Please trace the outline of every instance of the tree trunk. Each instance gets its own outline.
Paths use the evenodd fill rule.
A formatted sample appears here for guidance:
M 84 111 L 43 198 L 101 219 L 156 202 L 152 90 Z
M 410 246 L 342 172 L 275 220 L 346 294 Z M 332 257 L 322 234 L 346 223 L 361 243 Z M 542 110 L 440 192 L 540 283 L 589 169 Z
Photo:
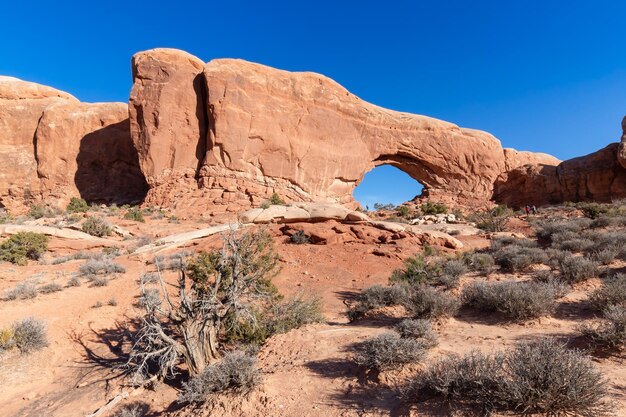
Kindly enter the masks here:
M 184 357 L 191 376 L 199 375 L 207 366 L 218 360 L 220 356 L 218 350 L 217 330 L 214 326 L 198 321 L 184 322 L 180 326 L 184 339 L 185 352 Z

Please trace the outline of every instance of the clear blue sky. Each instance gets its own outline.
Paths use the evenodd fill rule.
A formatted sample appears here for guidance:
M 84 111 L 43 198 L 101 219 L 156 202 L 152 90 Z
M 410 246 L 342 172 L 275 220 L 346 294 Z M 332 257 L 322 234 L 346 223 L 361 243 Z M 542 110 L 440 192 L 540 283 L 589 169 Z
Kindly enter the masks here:
M 173 47 L 186 50 L 206 61 L 220 57 L 237 57 L 289 70 L 310 70 L 328 75 L 362 98 L 388 108 L 434 116 L 463 126 L 486 130 L 498 137 L 506 147 L 550 153 L 564 159 L 589 153 L 619 139 L 621 119 L 626 113 L 626 2 L 620 1 L 416 1 L 359 1 L 337 0 L 308 2 L 288 1 L 111 1 L 92 2 L 6 1 L 2 5 L 3 22 L 0 29 L 0 73 L 46 84 L 65 90 L 85 101 L 126 101 L 131 84 L 130 58 L 135 51 L 159 47 Z M 389 180 L 394 185 L 396 177 L 387 173 Z

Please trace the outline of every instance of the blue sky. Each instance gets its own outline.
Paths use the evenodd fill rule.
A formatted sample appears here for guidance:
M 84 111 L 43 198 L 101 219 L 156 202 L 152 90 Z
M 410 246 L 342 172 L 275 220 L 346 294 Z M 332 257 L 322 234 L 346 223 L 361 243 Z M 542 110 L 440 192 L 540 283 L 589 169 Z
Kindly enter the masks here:
M 130 58 L 134 52 L 155 47 L 173 47 L 186 50 L 207 61 L 219 57 L 237 57 L 289 70 L 310 70 L 328 75 L 362 98 L 385 107 L 437 117 L 463 126 L 486 130 L 498 137 L 506 147 L 550 153 L 562 159 L 590 153 L 620 138 L 620 120 L 626 113 L 626 24 L 626 2 L 616 1 L 431 1 L 358 1 L 340 0 L 307 2 L 285 1 L 167 1 L 133 2 L 113 0 L 104 2 L 5 1 L 2 6 L 3 22 L 0 28 L 0 73 L 46 84 L 68 91 L 84 101 L 126 101 L 131 84 Z M 400 180 L 389 171 L 383 175 L 385 189 L 400 189 Z M 376 189 L 365 191 L 375 196 Z

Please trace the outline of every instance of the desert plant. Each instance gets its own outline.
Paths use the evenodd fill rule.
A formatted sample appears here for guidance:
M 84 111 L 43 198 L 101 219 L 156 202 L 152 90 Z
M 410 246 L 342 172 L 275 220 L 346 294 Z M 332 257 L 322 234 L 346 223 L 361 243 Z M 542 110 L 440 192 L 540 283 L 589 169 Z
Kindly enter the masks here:
M 404 283 L 414 285 L 424 284 L 432 281 L 441 273 L 441 268 L 438 263 L 429 261 L 421 254 L 417 254 L 404 260 L 404 268 L 393 271 L 389 281 L 391 284 Z
M 51 283 L 44 285 L 39 288 L 39 292 L 43 294 L 47 294 L 62 291 L 63 287 L 60 284 L 56 283 Z
M 426 346 L 415 339 L 409 338 L 403 338 L 395 332 L 388 332 L 366 340 L 355 346 L 355 353 L 353 358 L 356 364 L 365 368 L 378 371 L 397 368 L 405 364 L 417 362 L 421 360 L 425 355 L 427 350 Z
M 95 309 L 101 308 L 105 305 L 100 301 L 97 302 L 91 307 Z
M 400 206 L 398 206 L 396 210 L 396 215 L 402 218 L 409 218 L 413 214 L 411 210 L 408 206 L 402 205 Z
M 99 274 L 106 275 L 117 273 L 125 273 L 125 268 L 121 265 L 109 259 L 103 258 L 105 259 L 90 259 L 80 266 L 79 269 L 80 274 L 84 276 L 94 276 Z
M 589 250 L 595 247 L 596 243 L 589 239 L 579 238 L 573 238 L 575 239 L 564 240 L 557 243 L 553 242 L 552 247 L 565 251 L 574 252 L 584 252 Z
M 109 279 L 104 276 L 94 275 L 87 275 L 87 278 L 93 287 L 99 287 L 108 286 L 109 282 Z
M 492 255 L 487 253 L 473 253 L 464 257 L 465 263 L 473 270 L 481 273 L 484 275 L 489 275 L 493 270 L 495 265 L 495 261 Z
M 432 202 L 428 201 L 424 203 L 420 206 L 421 213 L 425 215 L 429 215 L 444 214 L 448 212 L 448 207 L 444 203 Z
M 47 346 L 47 334 L 46 327 L 43 321 L 31 317 L 19 321 L 13 324 L 12 328 L 13 332 L 13 338 L 16 346 L 24 353 L 28 353 L 32 351 L 39 350 Z
M 538 264 L 544 264 L 548 262 L 548 257 L 544 251 L 538 248 L 531 247 L 507 246 L 497 251 L 494 255 L 495 262 L 504 270 L 515 272 L 526 270 L 532 266 Z
M 616 248 L 603 248 L 605 249 L 600 249 L 592 251 L 589 255 L 590 259 L 600 264 L 604 265 L 608 265 L 612 263 L 620 254 L 620 250 Z
M 81 285 L 81 282 L 79 277 L 78 276 L 74 276 L 68 280 L 67 285 L 69 287 L 77 287 Z
M 350 320 L 354 320 L 364 315 L 368 312 L 375 309 L 388 306 L 404 304 L 408 300 L 409 290 L 405 285 L 393 285 L 389 286 L 375 285 L 361 291 L 355 298 L 356 303 L 352 306 L 348 312 L 348 316 Z
M 178 397 L 178 402 L 185 403 L 202 403 L 210 399 L 212 395 L 228 392 L 247 393 L 253 390 L 261 382 L 261 375 L 257 365 L 256 358 L 245 353 L 236 351 L 226 354 L 220 361 L 208 366 L 199 374 L 183 384 L 183 393 Z
M 12 327 L 9 327 L 0 329 L 0 355 L 5 351 L 9 350 L 15 346 L 14 333 Z
M 112 298 L 107 301 L 107 305 L 112 306 L 117 306 L 118 304 L 117 300 L 114 298 Z
M 591 293 L 589 297 L 590 302 L 596 309 L 601 310 L 609 306 L 618 305 L 626 307 L 626 274 L 617 274 L 604 282 L 602 286 Z
M 143 223 L 145 222 L 145 220 L 143 212 L 140 207 L 130 207 L 126 212 L 124 216 L 124 219 L 131 220 Z
M 87 219 L 81 226 L 82 231 L 96 237 L 102 237 L 111 235 L 112 230 L 109 224 L 102 217 L 96 216 L 92 216 Z
M 299 230 L 297 231 L 291 235 L 289 241 L 294 244 L 309 244 L 311 241 L 309 236 L 305 234 L 304 230 Z
M 506 205 L 499 205 L 491 210 L 484 212 L 474 213 L 470 218 L 470 220 L 474 221 L 477 227 L 488 232 L 500 232 L 505 231 L 507 225 L 513 213 Z
M 436 333 L 433 329 L 430 321 L 422 319 L 405 319 L 395 326 L 395 330 L 404 338 L 409 338 L 418 339 L 425 347 L 430 348 L 436 346 L 438 342 L 438 338 Z
M 146 407 L 139 404 L 132 404 L 123 407 L 116 413 L 114 417 L 141 417 L 145 415 Z
M 163 281 L 159 279 L 162 301 L 157 305 L 148 305 L 131 349 L 127 367 L 139 381 L 149 374 L 163 378 L 173 376 L 180 361 L 184 361 L 191 375 L 196 377 L 220 357 L 219 350 L 226 324 L 252 315 L 262 302 L 276 298 L 276 290 L 271 283 L 270 278 L 277 268 L 278 258 L 273 249 L 271 236 L 267 232 L 245 233 L 239 236 L 234 231 L 223 235 L 224 243 L 222 250 L 209 253 L 201 253 L 190 261 L 186 270 L 180 272 L 177 287 L 177 302 L 173 303 Z M 146 288 L 142 286 L 141 291 L 144 295 Z
M 553 286 L 543 283 L 506 281 L 495 283 L 475 282 L 464 287 L 461 296 L 464 304 L 482 311 L 497 311 L 502 313 L 512 320 L 525 320 L 548 315 L 554 310 L 556 294 Z
M 441 397 L 449 402 L 454 408 L 473 407 L 488 415 L 495 411 L 520 413 L 525 415 L 536 414 L 553 416 L 560 415 L 571 415 L 597 417 L 609 415 L 613 408 L 607 397 L 607 384 L 601 373 L 595 369 L 591 361 L 580 352 L 569 350 L 553 339 L 541 339 L 537 341 L 519 343 L 514 349 L 489 355 L 474 352 L 461 356 L 450 356 L 434 364 L 425 372 L 410 380 L 403 390 L 404 397 L 411 402 L 433 397 Z
M 536 230 L 536 234 L 539 239 L 551 240 L 553 235 L 557 233 L 570 232 L 579 233 L 583 230 L 588 228 L 591 224 L 591 220 L 587 219 L 556 219 L 558 220 L 540 221 L 535 223 Z
M 423 286 L 419 286 L 414 289 L 405 303 L 405 307 L 411 312 L 414 317 L 419 318 L 436 318 L 453 316 L 457 311 L 460 305 L 459 299 L 447 293 L 431 287 Z
M 90 208 L 88 204 L 84 199 L 73 197 L 70 201 L 66 209 L 67 212 L 72 213 L 83 213 L 89 211 Z
M 585 257 L 569 256 L 558 262 L 562 280 L 571 283 L 575 283 L 583 281 L 598 275 L 598 265 L 596 262 Z
M 56 214 L 54 210 L 49 207 L 41 205 L 35 204 L 30 207 L 28 212 L 28 216 L 34 218 L 34 219 L 38 219 L 46 217 L 54 217 Z
M 285 201 L 284 200 L 278 193 L 274 192 L 271 196 L 269 200 L 269 203 L 272 205 L 285 205 Z
M 36 260 L 40 258 L 47 249 L 48 245 L 48 237 L 43 234 L 31 232 L 20 232 L 11 236 L 0 245 L 0 261 L 5 261 L 20 265 L 25 265 L 28 259 Z
M 305 298 L 300 295 L 285 301 L 274 303 L 271 309 L 270 334 L 285 333 L 292 329 L 298 328 L 308 324 L 321 322 L 323 318 L 321 311 L 321 301 L 317 298 Z
M 38 293 L 38 289 L 36 284 L 32 280 L 28 280 L 18 284 L 12 289 L 5 291 L 3 298 L 5 300 L 27 299 L 31 299 L 36 297 Z
M 604 319 L 595 325 L 584 324 L 580 328 L 581 334 L 591 340 L 594 345 L 604 348 L 620 350 L 626 348 L 626 306 L 622 305 L 609 305 L 604 312 Z

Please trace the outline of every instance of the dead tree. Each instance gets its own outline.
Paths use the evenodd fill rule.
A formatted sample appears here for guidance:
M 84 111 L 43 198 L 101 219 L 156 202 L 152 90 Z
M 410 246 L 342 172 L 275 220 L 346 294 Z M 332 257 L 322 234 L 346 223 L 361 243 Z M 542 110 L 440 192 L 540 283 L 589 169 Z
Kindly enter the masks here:
M 220 341 L 228 320 L 244 318 L 249 322 L 254 322 L 254 306 L 272 297 L 274 291 L 270 279 L 276 271 L 278 259 L 273 250 L 272 238 L 264 231 L 254 233 L 250 232 L 238 235 L 233 231 L 223 235 L 223 248 L 219 251 L 203 252 L 181 267 L 175 288 L 169 291 L 159 271 L 158 288 L 150 287 L 145 283 L 141 282 L 141 299 L 146 311 L 132 347 L 127 365 L 130 371 L 140 380 L 154 376 L 160 379 L 174 376 L 180 363 L 185 362 L 191 375 L 197 375 L 220 357 Z

